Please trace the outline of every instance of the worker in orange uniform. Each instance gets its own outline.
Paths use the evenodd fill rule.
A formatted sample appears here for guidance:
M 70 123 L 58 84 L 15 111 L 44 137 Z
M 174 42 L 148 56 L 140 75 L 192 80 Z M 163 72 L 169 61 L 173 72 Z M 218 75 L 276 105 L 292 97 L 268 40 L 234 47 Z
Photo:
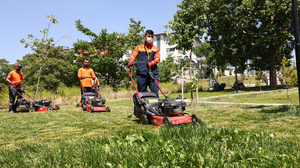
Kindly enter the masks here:
M 82 68 L 79 69 L 78 73 L 78 77 L 81 81 L 82 88 L 81 89 L 81 95 L 83 94 L 83 90 L 85 92 L 93 92 L 93 88 L 92 90 L 93 84 L 92 79 L 95 80 L 93 81 L 99 85 L 99 81 L 98 81 L 92 68 L 89 67 L 89 60 L 87 59 L 85 59 L 83 64 L 84 64 Z M 87 78 L 85 77 L 90 77 L 93 79 Z
M 150 90 L 158 96 L 158 87 L 155 82 L 155 81 L 151 80 L 150 76 L 148 74 L 148 69 L 151 69 L 156 80 L 159 82 L 159 75 L 157 65 L 158 64 L 160 60 L 159 49 L 155 46 L 152 45 L 154 33 L 152 30 L 147 30 L 144 37 L 145 38 L 145 42 L 143 44 L 139 45 L 134 49 L 133 53 L 130 58 L 128 65 L 129 67 L 133 65 L 134 60 L 137 59 L 137 61 L 140 61 L 147 62 L 147 65 L 143 64 L 137 64 L 137 68 L 136 72 L 137 76 L 138 92 L 143 92 L 147 90 L 147 86 L 149 86 Z
M 15 99 L 17 95 L 17 99 L 23 98 L 20 96 L 22 95 L 21 86 L 25 81 L 23 73 L 20 71 L 22 67 L 22 65 L 18 63 L 16 63 L 15 66 L 15 70 L 11 71 L 8 75 L 6 79 L 6 80 L 9 84 L 9 113 L 15 113 L 16 111 Z

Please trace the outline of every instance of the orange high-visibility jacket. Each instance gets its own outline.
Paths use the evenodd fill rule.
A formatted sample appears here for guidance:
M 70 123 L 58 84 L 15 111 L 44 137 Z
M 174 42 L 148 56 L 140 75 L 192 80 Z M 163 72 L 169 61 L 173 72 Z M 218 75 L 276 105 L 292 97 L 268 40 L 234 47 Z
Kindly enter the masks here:
M 150 45 L 148 49 L 145 44 L 145 43 L 141 45 L 138 45 L 134 50 L 130 58 L 130 61 L 135 61 L 133 60 L 137 59 L 137 61 L 144 61 L 149 63 L 152 62 L 153 64 L 153 66 L 151 68 L 153 74 L 158 74 L 157 64 L 161 61 L 160 60 L 159 50 L 156 46 Z M 147 65 L 142 64 L 138 64 L 136 74 L 139 75 L 146 75 L 148 70 L 147 67 Z

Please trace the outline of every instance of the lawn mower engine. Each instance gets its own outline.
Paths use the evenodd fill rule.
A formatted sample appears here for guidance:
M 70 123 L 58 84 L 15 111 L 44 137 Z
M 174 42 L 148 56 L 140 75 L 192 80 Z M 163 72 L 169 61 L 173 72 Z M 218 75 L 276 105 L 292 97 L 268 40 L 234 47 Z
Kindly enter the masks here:
M 89 99 L 88 102 L 88 104 L 92 104 L 90 105 L 100 107 L 105 106 L 105 104 L 106 100 L 99 97 L 94 97 L 93 99 Z
M 58 110 L 60 109 L 59 105 L 55 105 L 55 106 L 52 105 L 52 101 L 49 101 L 45 99 L 42 100 L 38 101 L 35 101 L 34 103 L 34 107 L 36 111 L 47 111 Z
M 184 112 L 185 111 L 186 103 L 187 102 L 182 101 L 178 102 L 180 101 L 176 101 L 173 99 L 164 99 L 163 101 L 162 99 L 162 103 L 160 107 L 161 108 L 164 115 L 167 116 L 176 116 Z

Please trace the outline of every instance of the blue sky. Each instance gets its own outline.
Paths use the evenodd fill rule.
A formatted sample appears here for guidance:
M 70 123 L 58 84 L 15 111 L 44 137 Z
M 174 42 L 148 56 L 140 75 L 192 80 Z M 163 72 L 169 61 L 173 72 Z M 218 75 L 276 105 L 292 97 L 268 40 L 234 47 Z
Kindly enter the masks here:
M 109 33 L 116 32 L 124 33 L 128 32 L 128 28 L 130 23 L 130 17 L 137 21 L 142 21 L 142 26 L 146 26 L 146 29 L 151 29 L 156 33 L 163 33 L 165 29 L 163 25 L 168 24 L 168 20 L 172 20 L 174 15 L 178 9 L 176 5 L 181 3 L 181 0 L 148 0 L 150 1 L 141 0 L 57 0 L 48 1 L 42 0 L 7 0 L 1 2 L 0 11 L 0 38 L 0 59 L 4 58 L 12 64 L 21 59 L 26 53 L 32 53 L 32 50 L 24 48 L 24 44 L 20 43 L 20 39 L 26 38 L 28 34 L 33 34 L 35 37 L 42 38 L 42 35 L 39 31 L 47 27 L 49 20 L 46 15 L 55 15 L 55 17 L 59 23 L 50 27 L 49 37 L 53 37 L 56 41 L 63 36 L 68 36 L 72 39 L 63 39 L 58 42 L 57 45 L 72 47 L 72 44 L 79 39 L 89 41 L 89 38 L 78 31 L 75 26 L 75 21 L 79 19 L 85 27 L 90 28 L 93 32 L 98 33 L 106 27 Z

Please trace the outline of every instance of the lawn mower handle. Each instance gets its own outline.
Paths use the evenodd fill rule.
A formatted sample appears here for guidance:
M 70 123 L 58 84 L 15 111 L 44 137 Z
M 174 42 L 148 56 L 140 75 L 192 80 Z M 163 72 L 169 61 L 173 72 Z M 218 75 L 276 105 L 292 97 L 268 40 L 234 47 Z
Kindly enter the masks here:
M 84 76 L 84 78 L 89 78 L 95 81 L 96 77 Z M 83 93 L 84 96 L 84 90 L 82 84 L 81 85 L 82 80 L 81 78 L 80 83 Z M 99 92 L 97 87 L 95 85 L 95 88 L 99 96 L 101 97 L 101 96 Z M 94 80 L 94 78 L 95 78 L 95 79 Z
M 11 88 L 16 92 L 23 98 L 25 98 L 23 99 L 27 101 L 25 97 L 21 94 L 11 85 L 8 86 Z
M 25 94 L 33 101 L 35 101 L 33 98 L 22 89 L 20 87 L 20 91 Z M 25 99 L 26 100 L 22 95 L 18 92 L 12 87 L 19 95 L 21 95 L 21 97 Z M 20 85 L 20 86 L 23 84 L 19 83 L 14 83 Z M 10 84 L 10 86 L 11 86 L 11 85 Z
M 148 62 L 144 61 L 136 61 L 132 63 L 134 64 L 132 65 L 137 64 L 135 65 L 140 64 L 148 64 Z
M 89 78 L 94 80 L 94 77 L 84 76 L 84 78 Z
M 139 92 L 135 83 L 129 70 L 129 65 L 127 68 L 127 71 L 131 79 L 131 81 L 132 81 L 137 93 L 139 99 L 141 99 L 140 96 Z
M 148 69 L 148 73 L 151 79 L 154 80 L 162 94 L 164 95 L 167 100 L 168 98 L 162 90 L 159 84 L 155 78 L 153 73 L 152 73 L 151 69 Z M 139 100 L 140 98 L 139 93 L 137 88 L 131 75 L 129 71 L 129 65 L 127 68 L 127 72 L 128 72 L 135 87 L 138 94 Z M 141 64 L 145 64 L 148 65 L 148 62 L 144 61 L 135 61 L 137 62 L 133 62 L 133 65 Z

